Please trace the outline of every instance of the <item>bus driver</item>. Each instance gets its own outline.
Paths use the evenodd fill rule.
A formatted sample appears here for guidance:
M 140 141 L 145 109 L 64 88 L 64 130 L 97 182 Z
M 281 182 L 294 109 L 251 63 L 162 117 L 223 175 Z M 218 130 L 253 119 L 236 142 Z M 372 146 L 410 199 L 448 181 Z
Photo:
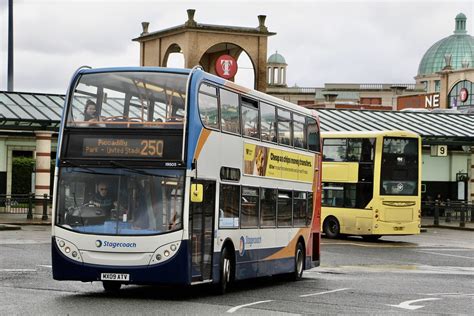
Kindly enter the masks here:
M 97 187 L 97 191 L 94 196 L 90 203 L 99 208 L 100 208 L 105 211 L 108 216 L 110 216 L 110 213 L 114 205 L 112 198 L 110 197 L 108 184 L 103 181 L 99 182 L 99 183 Z

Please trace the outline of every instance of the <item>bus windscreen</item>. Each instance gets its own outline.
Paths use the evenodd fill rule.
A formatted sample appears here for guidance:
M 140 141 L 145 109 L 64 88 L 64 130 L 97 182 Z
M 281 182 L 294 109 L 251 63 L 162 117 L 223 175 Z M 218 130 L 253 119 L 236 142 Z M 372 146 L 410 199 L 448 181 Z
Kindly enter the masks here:
M 106 73 L 97 73 L 85 74 L 80 77 L 76 85 L 69 104 L 66 127 L 95 128 L 152 128 L 183 129 L 183 123 L 185 108 L 187 75 L 182 74 L 159 72 L 108 72 Z
M 182 229 L 182 216 L 184 181 L 184 170 L 174 170 L 119 168 L 69 167 L 61 169 L 58 193 L 58 203 L 56 217 L 56 223 L 61 227 L 78 232 L 102 235 L 154 235 Z
M 418 151 L 418 140 L 413 138 L 384 137 L 383 144 L 381 175 L 380 184 L 381 182 L 380 193 L 382 195 L 390 195 L 413 196 L 418 194 L 418 166 L 419 162 Z

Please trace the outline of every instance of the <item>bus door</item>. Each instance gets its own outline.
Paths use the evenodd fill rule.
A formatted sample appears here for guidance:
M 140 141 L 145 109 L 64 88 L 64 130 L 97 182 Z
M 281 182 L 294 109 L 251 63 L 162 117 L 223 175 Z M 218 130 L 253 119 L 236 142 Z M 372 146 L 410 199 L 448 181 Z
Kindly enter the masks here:
M 213 247 L 213 231 L 216 193 L 216 181 L 209 181 L 199 180 L 197 181 L 193 181 L 193 184 L 203 184 L 203 198 L 202 202 L 190 202 L 190 220 L 191 236 L 190 236 L 192 251 L 192 281 L 195 282 L 211 279 Z

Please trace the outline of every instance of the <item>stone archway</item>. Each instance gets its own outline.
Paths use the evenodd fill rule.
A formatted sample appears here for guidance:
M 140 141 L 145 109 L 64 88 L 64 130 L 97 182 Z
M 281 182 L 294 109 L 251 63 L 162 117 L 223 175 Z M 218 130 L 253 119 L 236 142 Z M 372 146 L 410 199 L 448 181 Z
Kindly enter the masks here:
M 259 23 L 258 27 L 245 27 L 199 24 L 194 19 L 195 10 L 188 10 L 188 20 L 182 25 L 155 32 L 148 32 L 148 22 L 142 23 L 143 31 L 140 37 L 133 39 L 140 43 L 140 66 L 165 66 L 170 53 L 175 51 L 179 47 L 183 53 L 185 61 L 185 68 L 191 68 L 200 64 L 207 72 L 216 73 L 211 61 L 217 59 L 218 54 L 226 51 L 232 44 L 231 53 L 238 57 L 242 51 L 245 51 L 252 63 L 255 70 L 254 89 L 266 92 L 267 82 L 266 60 L 267 56 L 267 37 L 277 34 L 269 32 L 265 25 L 265 16 L 258 16 Z
M 180 53 L 182 54 L 182 48 L 176 43 L 174 43 L 170 45 L 166 51 L 163 57 L 163 61 L 162 63 L 164 67 L 168 67 L 169 61 L 171 56 L 172 58 L 173 54 Z M 184 63 L 185 65 L 185 62 Z

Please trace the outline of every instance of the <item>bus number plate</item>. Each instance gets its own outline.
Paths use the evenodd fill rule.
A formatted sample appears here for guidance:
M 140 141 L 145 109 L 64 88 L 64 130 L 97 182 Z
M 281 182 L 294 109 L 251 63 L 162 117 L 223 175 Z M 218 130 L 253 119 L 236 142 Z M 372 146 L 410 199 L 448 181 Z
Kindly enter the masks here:
M 110 273 L 101 273 L 101 280 L 120 281 L 129 281 L 130 277 L 130 275 L 128 274 Z

